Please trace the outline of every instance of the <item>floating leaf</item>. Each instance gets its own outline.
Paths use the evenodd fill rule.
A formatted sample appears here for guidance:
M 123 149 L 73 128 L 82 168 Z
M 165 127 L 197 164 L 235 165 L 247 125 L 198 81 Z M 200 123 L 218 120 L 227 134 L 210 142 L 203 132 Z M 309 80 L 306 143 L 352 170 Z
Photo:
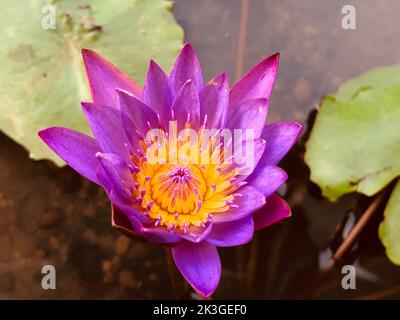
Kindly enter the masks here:
M 400 84 L 400 63 L 399 65 L 387 66 L 375 68 L 366 72 L 355 78 L 346 81 L 339 89 L 335 97 L 339 100 L 349 100 L 353 98 L 358 94 L 362 93 L 363 91 L 378 88 L 397 85 Z
M 400 86 L 400 65 L 395 65 L 373 69 L 353 79 L 346 81 L 339 89 L 335 97 L 326 97 L 321 103 L 321 107 L 309 140 L 307 144 L 306 161 L 311 169 L 311 179 L 321 186 L 324 195 L 333 200 L 348 192 L 357 191 L 370 195 L 378 191 L 397 175 L 398 166 L 392 166 L 390 159 L 385 159 L 385 155 L 392 156 L 392 151 L 398 149 L 393 141 L 386 141 L 396 133 L 385 131 L 387 118 L 393 112 L 398 112 L 400 103 L 395 88 L 391 90 L 392 97 L 385 97 L 384 105 L 377 100 L 384 96 L 386 88 Z M 391 130 L 396 131 L 394 123 Z
M 346 81 L 340 88 L 335 97 L 326 97 L 323 101 L 307 144 L 305 159 L 311 170 L 311 179 L 320 186 L 324 195 L 333 200 L 344 194 L 355 191 L 368 195 L 372 195 L 378 192 L 400 174 L 400 65 L 377 68 L 369 71 L 353 79 Z M 400 265 L 400 182 L 398 182 L 390 198 L 385 210 L 385 218 L 379 229 L 379 235 L 386 249 L 388 257 L 395 263 Z
M 379 236 L 382 242 L 386 248 L 387 255 L 392 262 L 396 264 L 400 265 L 400 182 L 397 183 L 391 195 L 388 203 L 385 209 L 384 215 L 385 217 L 379 228 Z
M 171 4 L 163 0 L 119 0 L 109 1 L 91 0 L 81 1 L 75 0 L 49 1 L 55 7 L 56 29 L 43 29 L 42 20 L 47 18 L 50 12 L 45 6 L 48 2 L 37 0 L 0 1 L 0 11 L 2 15 L 0 22 L 0 64 L 2 68 L 0 76 L 0 129 L 5 133 L 28 149 L 34 159 L 48 158 L 60 165 L 63 164 L 37 136 L 39 130 L 49 126 L 64 126 L 88 133 L 89 130 L 80 108 L 80 101 L 90 99 L 80 51 L 84 48 L 92 48 L 139 82 L 143 81 L 150 57 L 156 60 L 165 68 L 169 69 L 181 46 L 183 35 L 181 28 L 175 23 L 171 10 Z
M 355 191 L 368 195 L 372 195 L 379 191 L 393 179 L 400 174 L 400 86 L 396 86 L 365 90 L 361 92 L 348 101 L 340 101 L 332 97 L 326 97 L 321 103 L 320 109 L 309 139 L 306 146 L 305 160 L 311 169 L 311 180 L 318 184 L 327 198 L 334 200 L 344 194 Z

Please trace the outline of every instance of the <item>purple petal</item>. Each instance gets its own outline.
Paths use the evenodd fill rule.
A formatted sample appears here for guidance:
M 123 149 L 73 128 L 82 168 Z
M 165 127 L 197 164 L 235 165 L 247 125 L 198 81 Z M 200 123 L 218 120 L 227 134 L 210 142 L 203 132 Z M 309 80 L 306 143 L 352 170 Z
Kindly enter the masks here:
M 141 236 L 142 234 L 142 225 L 138 219 L 137 219 L 133 216 L 126 215 L 122 210 L 113 205 L 112 208 L 112 226 L 120 231 L 126 235 L 130 237 L 134 237 Z
M 213 294 L 217 287 L 221 276 L 221 262 L 216 247 L 204 241 L 200 243 L 192 243 L 187 241 L 183 241 L 171 249 L 174 260 L 178 268 L 184 277 L 195 290 L 204 297 L 208 297 Z
M 294 144 L 300 135 L 302 130 L 302 126 L 295 122 L 278 122 L 266 126 L 261 136 L 266 142 L 266 147 L 263 155 L 259 163 L 259 167 L 278 164 Z
M 93 51 L 87 49 L 83 49 L 82 54 L 93 100 L 94 103 L 111 107 L 118 108 L 118 104 L 117 95 L 115 91 L 116 88 L 120 88 L 130 92 L 134 95 L 140 97 L 142 93 L 140 86 L 133 81 L 108 61 Z
M 160 227 L 159 228 L 153 227 L 155 228 L 143 228 L 144 235 L 146 239 L 155 244 L 165 245 L 174 244 L 178 243 L 182 239 L 178 235 L 169 231 L 164 228 Z
M 216 129 L 223 128 L 225 125 L 227 113 L 229 97 L 229 82 L 226 73 L 222 73 L 213 79 L 208 82 L 203 89 L 200 95 L 201 107 L 201 121 L 203 121 L 205 114 L 207 117 L 207 123 L 206 127 L 210 129 Z
M 258 211 L 253 214 L 253 218 L 255 226 L 255 230 L 259 230 L 263 228 L 267 227 L 283 219 L 291 216 L 291 211 L 289 206 L 282 198 L 275 194 L 273 194 L 267 198 L 266 205 L 262 209 Z
M 199 60 L 194 50 L 190 44 L 186 43 L 179 54 L 169 77 L 175 93 L 177 93 L 186 82 L 188 79 L 192 80 L 199 91 L 203 88 L 203 81 L 202 72 Z
M 265 140 L 259 138 L 252 140 L 245 140 L 236 144 L 233 149 L 233 165 L 239 168 L 239 174 L 241 179 L 243 180 L 252 173 L 257 166 L 260 160 L 264 153 L 266 146 Z M 251 144 L 249 146 L 250 150 L 247 150 L 247 143 L 252 143 L 254 148 L 250 148 Z M 238 147 L 241 146 L 241 148 Z
M 59 127 L 51 127 L 41 131 L 38 133 L 41 138 L 56 154 L 81 175 L 97 184 L 100 184 L 96 176 L 96 168 L 98 164 L 95 155 L 100 149 L 96 141 L 90 137 L 71 129 Z
M 247 73 L 231 88 L 229 102 L 230 107 L 233 107 L 246 100 L 261 98 L 269 99 L 275 80 L 278 68 L 279 54 L 275 54 L 260 62 Z
M 83 110 L 95 137 L 102 151 L 106 153 L 114 153 L 123 157 L 126 161 L 130 161 L 130 146 L 127 138 L 121 123 L 120 115 L 120 111 L 110 107 L 103 106 L 99 106 L 89 103 L 82 103 Z
M 230 109 L 228 116 L 227 123 L 226 127 L 232 130 L 237 129 L 254 129 L 254 137 L 259 138 L 266 123 L 267 114 L 268 108 L 267 99 L 261 98 L 248 100 L 242 102 L 236 106 Z
M 247 179 L 248 185 L 254 186 L 263 193 L 265 197 L 269 196 L 273 193 L 286 181 L 288 177 L 285 171 L 278 167 L 274 166 L 268 166 L 260 168 L 257 166 L 255 170 Z
M 213 223 L 218 223 L 238 220 L 243 218 L 247 216 L 263 206 L 266 200 L 263 194 L 254 187 L 250 186 L 246 186 L 241 188 L 236 192 L 241 194 L 242 196 L 235 199 L 234 203 L 237 207 L 230 208 L 229 211 L 221 213 L 215 213 L 212 219 Z
M 104 169 L 98 162 L 98 158 L 97 160 L 96 158 L 98 165 L 96 172 L 96 176 L 101 185 L 106 193 L 109 199 L 111 200 L 112 182 L 108 177 L 107 171 L 106 173 Z
M 192 80 L 188 80 L 182 87 L 176 96 L 172 106 L 178 125 L 178 131 L 182 130 L 189 117 L 190 123 L 192 129 L 198 129 L 200 120 L 200 107 L 199 96 L 196 88 Z
M 254 224 L 253 219 L 250 215 L 242 219 L 230 222 L 214 224 L 211 232 L 207 238 L 206 241 L 216 246 L 222 247 L 226 247 L 242 245 L 250 242 L 253 236 L 254 230 Z
M 159 114 L 163 119 L 167 119 L 170 114 L 171 105 L 173 100 L 173 94 L 168 77 L 162 69 L 152 60 L 151 60 L 144 87 L 143 93 L 143 97 L 144 101 L 154 112 Z
M 119 95 L 119 99 L 121 111 L 121 117 L 122 125 L 129 140 L 132 146 L 138 146 L 139 137 L 138 133 L 145 137 L 147 133 L 150 129 L 159 127 L 159 123 L 157 115 L 152 109 L 138 99 L 128 93 L 123 91 L 117 90 Z
M 108 153 L 102 153 L 98 152 L 95 157 L 97 157 L 101 167 L 104 171 L 104 175 L 98 175 L 98 177 L 101 181 L 103 185 L 107 190 L 109 194 L 113 194 L 113 203 L 119 207 L 123 205 L 130 204 L 133 202 L 133 197 L 130 191 L 133 187 L 134 183 L 129 169 L 124 160 L 119 156 L 114 154 Z M 103 176 L 107 178 L 107 180 L 103 180 Z
M 122 198 L 125 195 L 120 195 L 114 190 L 112 190 L 108 193 L 106 189 L 105 189 L 109 196 L 110 202 L 111 200 L 112 205 L 116 207 L 127 216 L 128 219 L 138 221 L 140 224 L 140 228 L 139 233 L 142 234 L 144 224 L 148 224 L 152 222 L 150 218 L 146 216 L 144 211 L 137 202 L 132 202 L 132 199 L 128 199 L 126 200 Z

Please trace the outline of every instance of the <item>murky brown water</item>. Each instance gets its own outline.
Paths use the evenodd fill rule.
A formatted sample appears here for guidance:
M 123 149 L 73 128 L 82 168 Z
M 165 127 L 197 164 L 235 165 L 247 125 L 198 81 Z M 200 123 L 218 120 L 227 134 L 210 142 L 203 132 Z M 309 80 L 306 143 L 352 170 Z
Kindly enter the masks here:
M 174 293 L 170 283 L 163 249 L 125 238 L 110 228 L 109 204 L 103 192 L 77 175 L 69 168 L 58 169 L 46 161 L 34 162 L 28 159 L 26 151 L 4 136 L 0 134 L 0 298 L 172 298 Z M 334 92 L 342 81 L 372 67 L 400 62 L 400 29 L 398 19 L 400 2 L 396 0 L 323 1 L 317 0 L 285 0 L 277 1 L 249 0 L 248 23 L 243 54 L 243 72 L 264 57 L 277 51 L 281 52 L 279 77 L 270 105 L 270 121 L 294 119 L 306 124 L 310 113 L 323 95 Z M 293 206 L 293 218 L 258 233 L 254 243 L 240 248 L 221 249 L 224 271 L 215 298 L 294 298 L 299 296 L 318 270 L 318 252 L 325 247 L 348 210 L 354 206 L 357 196 L 350 195 L 333 204 L 321 198 L 318 189 L 308 180 L 308 170 L 302 159 L 303 147 L 301 142 L 283 162 L 283 167 L 289 172 L 290 178 L 285 196 Z M 185 28 L 186 38 L 197 49 L 207 79 L 223 70 L 227 71 L 233 84 L 238 67 L 237 55 L 242 0 L 176 0 L 174 11 L 177 21 Z M 347 257 L 352 262 L 356 257 L 362 267 L 356 290 L 343 290 L 340 285 L 341 279 L 340 270 L 334 270 L 319 286 L 314 298 L 333 298 L 400 297 L 400 269 L 388 261 L 376 237 L 376 227 L 380 219 L 379 214 L 362 235 L 355 257 Z M 41 267 L 45 264 L 53 264 L 57 270 L 57 290 L 47 291 L 40 289 Z M 342 30 L 341 25 L 341 7 L 346 4 L 354 4 L 357 15 L 357 30 Z

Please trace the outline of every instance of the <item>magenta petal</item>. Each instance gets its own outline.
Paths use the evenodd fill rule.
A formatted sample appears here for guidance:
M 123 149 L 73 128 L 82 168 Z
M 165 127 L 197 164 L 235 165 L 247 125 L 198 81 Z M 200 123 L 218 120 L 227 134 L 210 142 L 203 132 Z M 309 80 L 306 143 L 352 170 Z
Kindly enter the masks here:
M 143 100 L 154 112 L 159 114 L 161 118 L 165 119 L 169 119 L 171 106 L 173 99 L 173 94 L 168 77 L 158 64 L 151 60 L 149 68 L 145 82 L 143 93 Z
M 179 54 L 172 70 L 169 77 L 175 93 L 177 93 L 185 83 L 188 80 L 192 80 L 199 91 L 203 88 L 203 81 L 202 72 L 199 60 L 194 50 L 190 44 L 186 43 Z
M 212 219 L 213 223 L 218 223 L 238 220 L 243 218 L 247 216 L 263 206 L 266 200 L 263 194 L 258 190 L 254 187 L 250 186 L 246 186 L 241 188 L 236 192 L 242 195 L 241 197 L 237 197 L 234 202 L 235 207 L 230 208 L 227 212 L 219 213 L 214 213 Z
M 274 166 L 267 166 L 261 168 L 257 167 L 253 173 L 247 178 L 248 185 L 254 186 L 263 193 L 266 198 L 273 193 L 286 181 L 288 177 L 285 171 L 278 167 Z
M 117 95 L 115 91 L 116 88 L 120 88 L 129 91 L 134 95 L 140 97 L 142 90 L 139 85 L 135 83 L 126 75 L 108 61 L 93 51 L 87 49 L 83 49 L 82 54 L 88 78 L 92 96 L 94 103 L 111 107 L 118 108 L 118 104 Z
M 282 198 L 275 194 L 273 194 L 267 198 L 266 205 L 262 209 L 258 211 L 253 214 L 253 218 L 255 226 L 255 230 L 259 230 L 263 228 L 267 227 L 283 219 L 291 216 L 291 211 L 289 205 Z
M 179 244 L 172 248 L 172 252 L 174 260 L 178 268 L 184 277 L 195 290 L 204 297 L 210 297 L 216 289 L 220 280 L 221 272 L 221 262 L 216 247 L 204 241 L 200 243 L 193 243 L 186 241 L 179 242 Z
M 207 118 L 207 122 L 206 127 L 210 129 L 216 129 L 223 128 L 225 125 L 227 114 L 229 95 L 229 82 L 226 73 L 222 73 L 213 79 L 208 82 L 204 87 L 200 95 L 201 107 L 201 121 L 203 121 L 205 115 Z
M 234 107 L 230 109 L 228 116 L 226 127 L 232 130 L 237 129 L 254 129 L 254 137 L 259 138 L 265 126 L 266 122 L 268 108 L 267 99 L 261 98 L 257 99 L 253 99 L 244 101 Z
M 123 159 L 119 156 L 115 154 L 107 153 L 99 153 L 95 154 L 101 166 L 104 171 L 104 176 L 108 179 L 105 181 L 101 181 L 109 193 L 114 195 L 115 204 L 119 207 L 125 204 L 129 204 L 133 202 L 133 198 L 130 191 L 133 187 L 133 181 L 132 176 L 128 167 Z M 98 175 L 99 179 L 102 179 L 103 175 Z
M 130 146 L 127 138 L 121 123 L 120 115 L 120 111 L 110 107 L 103 106 L 99 106 L 89 103 L 82 103 L 83 110 L 95 137 L 99 145 L 103 152 L 117 154 L 123 157 L 126 161 L 130 161 Z
M 158 228 L 154 227 L 155 228 L 143 228 L 143 233 L 146 238 L 151 242 L 155 244 L 165 245 L 174 244 L 178 243 L 181 239 L 178 235 L 171 232 L 161 227 Z
M 294 144 L 300 135 L 302 130 L 302 126 L 295 122 L 278 122 L 266 126 L 261 136 L 266 142 L 266 146 L 265 151 L 259 163 L 260 167 L 271 165 L 275 165 L 281 161 L 282 159 L 291 148 Z
M 247 73 L 231 88 L 229 102 L 230 107 L 233 107 L 246 100 L 261 98 L 269 99 L 275 81 L 278 68 L 279 54 L 275 54 L 260 62 Z
M 138 99 L 128 93 L 124 91 L 117 90 L 119 96 L 119 100 L 121 111 L 121 120 L 126 134 L 131 143 L 136 145 L 140 137 L 139 134 L 143 135 L 144 138 L 148 131 L 152 128 L 159 128 L 159 123 L 157 115 L 151 108 Z
M 251 241 L 253 237 L 254 229 L 254 224 L 252 216 L 248 216 L 242 219 L 230 222 L 214 224 L 212 230 L 208 236 L 206 241 L 216 246 L 221 247 L 228 247 L 242 245 L 247 243 Z
M 187 120 L 190 120 L 191 128 L 196 130 L 199 126 L 200 119 L 200 107 L 199 96 L 196 88 L 192 80 L 188 80 L 182 87 L 176 96 L 172 106 L 173 111 L 178 124 L 178 129 L 179 131 L 183 129 Z
M 56 154 L 81 175 L 97 184 L 100 184 L 96 176 L 96 168 L 98 164 L 95 155 L 100 149 L 97 143 L 93 138 L 71 129 L 60 127 L 51 127 L 41 131 L 38 133 L 41 138 Z

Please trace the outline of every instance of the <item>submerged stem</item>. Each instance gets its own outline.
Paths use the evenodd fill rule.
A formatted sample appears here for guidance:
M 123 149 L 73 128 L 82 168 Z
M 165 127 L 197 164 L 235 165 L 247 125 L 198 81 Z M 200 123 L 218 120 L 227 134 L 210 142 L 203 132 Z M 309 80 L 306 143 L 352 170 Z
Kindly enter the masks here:
M 302 293 L 298 298 L 300 299 L 304 299 L 312 297 L 314 292 L 319 286 L 320 282 L 322 282 L 333 268 L 338 264 L 346 253 L 352 246 L 374 214 L 376 213 L 378 208 L 382 202 L 386 197 L 386 192 L 381 192 L 372 202 L 365 211 L 360 218 L 347 237 L 332 256 L 331 262 L 327 267 L 320 271 L 310 284 Z

